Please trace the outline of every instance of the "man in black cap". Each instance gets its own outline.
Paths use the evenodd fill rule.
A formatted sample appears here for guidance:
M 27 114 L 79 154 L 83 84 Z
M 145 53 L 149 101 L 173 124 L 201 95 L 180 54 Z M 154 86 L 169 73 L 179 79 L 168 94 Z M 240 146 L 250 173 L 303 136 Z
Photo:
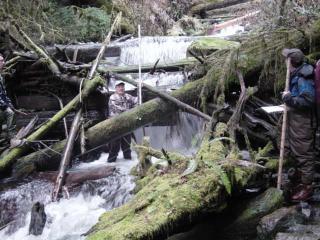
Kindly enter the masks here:
M 290 58 L 291 65 L 290 68 L 290 91 L 283 93 L 282 98 L 285 103 L 288 107 L 288 123 L 286 145 L 286 155 L 292 157 L 295 161 L 297 169 L 301 176 L 301 184 L 293 191 L 292 200 L 295 201 L 304 201 L 311 197 L 313 193 L 313 189 L 312 185 L 314 174 L 314 133 L 315 129 L 314 112 L 315 97 L 314 78 L 314 67 L 304 62 L 304 55 L 300 49 L 284 49 L 282 53 L 286 58 Z
M 115 93 L 110 96 L 109 101 L 109 117 L 113 117 L 118 115 L 136 106 L 138 101 L 136 96 L 135 98 L 129 94 L 125 93 L 125 83 L 121 81 L 117 81 L 115 85 Z M 123 154 L 125 159 L 131 159 L 131 151 L 130 147 L 131 143 L 131 138 L 132 134 L 131 133 L 127 135 L 110 143 L 109 146 L 109 153 L 108 162 L 115 162 L 121 147 Z

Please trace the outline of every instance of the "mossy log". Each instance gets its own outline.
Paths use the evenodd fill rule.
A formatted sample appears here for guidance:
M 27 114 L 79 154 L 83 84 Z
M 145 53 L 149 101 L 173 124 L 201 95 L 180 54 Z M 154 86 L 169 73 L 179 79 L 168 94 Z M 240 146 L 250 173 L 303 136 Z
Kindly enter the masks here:
M 285 47 L 297 47 L 304 45 L 308 42 L 303 33 L 296 31 L 287 31 L 283 31 L 262 35 L 254 36 L 243 43 L 237 50 L 238 54 L 234 56 L 227 50 L 218 51 L 209 56 L 206 63 L 210 68 L 206 76 L 198 80 L 188 83 L 180 89 L 172 92 L 172 96 L 189 105 L 193 105 L 199 101 L 199 97 L 206 99 L 213 95 L 217 85 L 223 80 L 223 84 L 227 86 L 232 83 L 239 84 L 238 79 L 234 73 L 226 74 L 229 68 L 233 68 L 236 64 L 239 70 L 243 73 L 245 79 L 261 73 L 262 70 L 266 71 L 267 63 L 271 63 L 281 57 L 281 50 Z M 177 111 L 177 107 L 169 102 L 160 98 L 156 98 L 124 113 L 110 119 L 103 121 L 88 129 L 86 133 L 88 149 L 96 147 L 106 143 L 111 140 L 118 138 L 138 128 L 159 120 Z M 53 158 L 58 161 L 56 158 L 60 155 L 53 151 L 47 149 L 45 151 L 49 156 L 40 151 L 19 159 L 19 168 L 37 169 L 36 164 L 41 166 L 46 162 Z M 275 78 L 268 80 L 267 87 L 283 84 L 281 65 L 276 65 L 280 69 L 275 69 L 274 65 L 269 65 L 272 72 L 279 71 L 279 82 L 273 82 Z M 61 153 L 61 142 L 52 145 L 52 149 Z M 234 61 L 228 60 L 230 56 L 234 57 Z M 261 89 L 266 88 L 261 83 Z M 227 61 L 228 67 L 225 66 Z
M 199 39 L 195 41 L 188 47 L 188 51 L 191 51 L 197 55 L 202 55 L 206 56 L 218 50 L 222 50 L 237 49 L 240 45 L 240 43 L 238 42 L 225 40 L 225 39 L 209 37 L 205 37 Z
M 196 216 L 204 212 L 219 211 L 225 207 L 225 200 L 235 189 L 244 188 L 252 176 L 262 169 L 254 165 L 242 166 L 235 161 L 240 158 L 234 153 L 230 154 L 230 150 L 223 142 L 225 134 L 228 130 L 226 124 L 218 123 L 216 127 L 215 136 L 216 140 L 212 141 L 208 138 L 204 140 L 198 153 L 193 160 L 197 162 L 197 166 L 186 175 L 182 174 L 187 170 L 188 161 L 176 161 L 163 176 L 159 176 L 154 172 L 150 171 L 146 177 L 138 181 L 139 191 L 131 201 L 127 204 L 104 214 L 97 225 L 90 231 L 88 239 L 92 240 L 101 239 L 160 239 L 168 236 L 173 233 L 175 228 L 188 223 Z M 231 71 L 227 75 L 226 62 L 234 69 L 235 63 L 238 69 L 243 72 L 246 76 L 261 71 L 265 61 L 265 56 L 270 56 L 272 61 L 280 56 L 280 50 L 285 46 L 294 46 L 299 47 L 306 39 L 298 32 L 280 33 L 266 36 L 260 43 L 259 38 L 244 43 L 240 48 L 235 61 L 234 59 L 226 61 L 228 55 L 230 57 L 230 51 L 219 51 L 210 56 L 211 62 L 216 64 L 208 72 L 202 83 L 200 79 L 196 86 L 204 86 L 205 97 L 212 96 L 212 91 L 222 83 L 226 87 L 230 82 L 237 83 L 235 74 Z
M 210 2 L 207 3 L 199 4 L 191 8 L 191 13 L 194 14 L 202 15 L 203 13 L 204 12 L 216 9 L 219 9 L 227 7 L 241 3 L 247 2 L 250 0 L 218 0 Z
M 97 86 L 102 85 L 105 81 L 99 76 L 97 76 L 93 79 L 85 82 L 84 87 L 81 93 L 81 97 L 79 94 L 62 109 L 58 112 L 50 119 L 34 132 L 26 138 L 26 142 L 31 141 L 39 140 L 51 129 L 70 112 L 76 109 L 80 104 L 80 98 L 84 99 L 89 96 L 89 94 L 97 88 Z M 11 149 L 9 152 L 3 154 L 0 163 L 0 172 L 4 172 L 10 168 L 17 158 L 21 157 L 28 149 L 27 145 Z
M 164 175 L 160 175 L 151 167 L 146 177 L 137 182 L 141 189 L 129 203 L 121 207 L 104 214 L 100 219 L 98 224 L 91 230 L 87 239 L 93 240 L 100 239 L 160 239 L 170 235 L 175 231 L 175 227 L 190 223 L 193 219 L 202 214 L 210 212 L 218 212 L 226 207 L 226 198 L 233 193 L 235 189 L 243 188 L 253 176 L 261 172 L 261 168 L 252 165 L 245 167 L 239 166 L 236 159 L 227 158 L 228 154 L 228 147 L 221 141 L 214 141 L 204 140 L 196 156 L 192 160 L 178 159 L 171 164 Z M 227 127 L 224 123 L 219 123 L 216 128 L 214 137 L 218 137 L 227 133 Z M 190 161 L 196 161 L 196 167 L 194 167 L 185 174 L 186 170 L 190 168 Z
M 194 57 L 190 57 L 171 63 L 161 63 L 157 64 L 156 69 L 159 69 L 164 70 L 169 72 L 178 71 L 187 66 L 191 66 L 195 64 L 197 61 Z M 105 73 L 109 72 L 118 73 L 138 73 L 139 71 L 139 66 L 137 65 L 121 66 L 109 66 L 107 67 L 103 66 L 104 62 L 102 61 L 97 70 L 100 73 Z M 92 66 L 90 64 L 76 65 L 69 64 L 65 63 L 62 63 L 63 67 L 68 70 L 73 70 L 88 69 Z M 141 71 L 144 72 L 149 72 L 153 70 L 154 70 L 155 66 L 154 64 L 147 64 L 141 66 Z

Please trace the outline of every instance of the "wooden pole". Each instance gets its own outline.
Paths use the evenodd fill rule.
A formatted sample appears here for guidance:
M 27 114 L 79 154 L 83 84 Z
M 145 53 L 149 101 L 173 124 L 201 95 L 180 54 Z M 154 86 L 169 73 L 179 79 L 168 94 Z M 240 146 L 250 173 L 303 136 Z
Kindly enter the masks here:
M 142 103 L 142 79 L 141 68 L 142 54 L 141 37 L 141 29 L 140 25 L 138 25 L 138 29 L 139 45 L 139 78 L 138 95 L 139 105 L 143 104 Z
M 82 112 L 82 108 L 80 108 L 77 113 L 73 121 L 69 135 L 66 145 L 64 149 L 63 156 L 61 161 L 58 175 L 55 184 L 52 195 L 52 201 L 57 201 L 59 197 L 59 193 L 64 183 L 66 171 L 69 165 L 75 140 L 79 129 L 81 120 Z
M 26 140 L 30 142 L 31 141 L 39 140 L 49 131 L 62 119 L 69 113 L 74 110 L 77 110 L 80 104 L 80 94 L 79 94 L 68 103 L 64 108 L 59 111 L 45 123 L 39 128 L 34 132 L 28 136 Z M 14 148 L 4 155 L 0 156 L 0 173 L 1 173 L 9 169 L 15 161 L 15 160 L 23 155 L 29 149 L 27 145 L 22 146 Z M 87 98 L 91 92 L 93 92 L 99 85 L 103 85 L 104 81 L 100 76 L 96 76 L 93 80 L 85 82 L 84 87 L 82 90 L 82 100 Z
M 285 142 L 286 138 L 287 122 L 287 114 L 288 110 L 286 104 L 284 104 L 283 122 L 282 125 L 281 137 L 280 154 L 278 172 L 277 185 L 277 189 L 281 190 L 282 178 L 283 164 L 284 158 Z M 286 63 L 287 68 L 286 79 L 285 90 L 286 92 L 289 91 L 290 73 L 291 60 L 290 57 L 288 57 Z
M 180 101 L 176 98 L 170 95 L 160 91 L 147 84 L 144 83 L 143 86 L 145 88 L 151 92 L 159 96 L 164 99 L 169 101 L 173 103 L 179 107 L 181 109 L 188 112 L 201 117 L 206 120 L 209 121 L 211 120 L 211 117 L 208 115 L 198 110 L 187 104 Z M 137 83 L 137 82 L 126 77 L 122 76 L 118 74 L 111 74 L 117 79 L 119 79 L 125 82 L 127 82 L 135 86 L 139 85 Z
M 88 75 L 88 79 L 94 78 L 93 77 L 94 75 L 102 57 L 103 57 L 105 50 L 107 46 L 110 42 L 111 41 L 111 37 L 114 31 L 119 25 L 121 21 L 122 14 L 123 13 L 119 12 L 115 19 L 107 36 L 103 43 L 97 56 L 93 63 L 89 73 Z

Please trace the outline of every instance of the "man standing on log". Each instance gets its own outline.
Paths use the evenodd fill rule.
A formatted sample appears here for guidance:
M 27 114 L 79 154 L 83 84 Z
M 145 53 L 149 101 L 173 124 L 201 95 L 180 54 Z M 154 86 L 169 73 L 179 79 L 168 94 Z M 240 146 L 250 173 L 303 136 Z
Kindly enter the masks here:
M 290 91 L 283 93 L 282 98 L 288 107 L 288 121 L 286 145 L 286 156 L 292 156 L 295 162 L 300 176 L 301 174 L 301 182 L 293 192 L 292 201 L 304 201 L 311 197 L 313 193 L 313 189 L 312 185 L 314 174 L 314 143 L 315 119 L 314 109 L 315 100 L 314 75 L 314 68 L 310 65 L 304 62 L 304 55 L 300 49 L 284 49 L 282 53 L 286 58 L 290 58 L 291 62 L 290 77 Z
M 109 101 L 109 117 L 113 117 L 118 115 L 136 106 L 138 101 L 137 97 L 134 97 L 129 94 L 125 93 L 125 83 L 121 81 L 117 81 L 115 87 L 115 93 L 110 96 Z M 130 147 L 131 143 L 131 133 L 116 140 L 115 140 L 109 144 L 109 153 L 108 162 L 115 162 L 121 147 L 123 154 L 125 159 L 131 159 L 131 151 Z
M 7 95 L 5 88 L 4 81 L 4 80 L 0 73 L 0 126 L 0 131 L 2 131 L 2 124 L 5 120 L 7 126 L 6 133 L 6 137 L 5 135 L 6 140 L 10 140 L 12 131 L 14 128 L 13 123 L 14 115 L 13 106 L 11 101 Z M 4 58 L 2 54 L 0 54 L 0 71 L 3 69 L 5 62 Z

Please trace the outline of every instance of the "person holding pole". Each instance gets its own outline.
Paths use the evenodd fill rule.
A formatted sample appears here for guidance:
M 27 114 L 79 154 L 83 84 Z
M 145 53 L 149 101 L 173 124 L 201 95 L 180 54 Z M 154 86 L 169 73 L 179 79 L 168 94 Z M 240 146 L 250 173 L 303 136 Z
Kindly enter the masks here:
M 291 196 L 292 201 L 304 201 L 309 199 L 313 193 L 313 188 L 312 186 L 314 174 L 314 143 L 315 123 L 314 116 L 315 99 L 314 74 L 314 68 L 309 64 L 305 63 L 304 59 L 305 59 L 304 55 L 300 49 L 283 49 L 282 54 L 287 60 L 287 66 L 290 72 L 289 81 L 289 91 L 283 91 L 282 98 L 287 108 L 287 122 L 282 124 L 287 124 L 286 128 L 283 130 L 282 134 L 286 136 L 285 138 L 284 155 L 292 157 L 294 159 L 298 173 L 301 177 L 299 185 L 294 189 L 292 197 Z M 278 174 L 282 174 L 280 170 Z

